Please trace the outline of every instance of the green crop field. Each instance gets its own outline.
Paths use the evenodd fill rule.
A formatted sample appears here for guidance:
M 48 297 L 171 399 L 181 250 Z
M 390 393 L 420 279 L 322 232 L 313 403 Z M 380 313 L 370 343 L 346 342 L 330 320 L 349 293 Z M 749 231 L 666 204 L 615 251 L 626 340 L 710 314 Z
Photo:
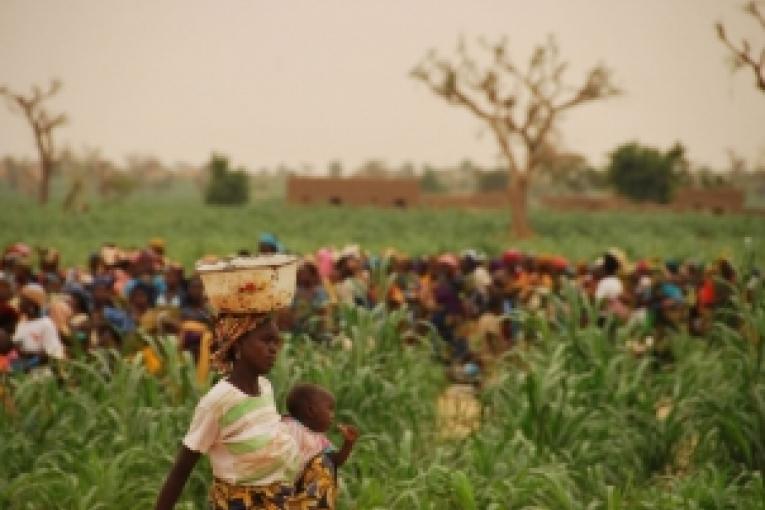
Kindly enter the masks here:
M 719 323 L 705 341 L 677 335 L 671 342 L 675 362 L 657 367 L 649 357 L 637 358 L 624 349 L 625 331 L 613 338 L 597 327 L 579 327 L 579 299 L 571 292 L 557 324 L 529 323 L 539 333 L 531 349 L 514 351 L 500 366 L 498 379 L 481 393 L 482 421 L 480 429 L 465 439 L 439 439 L 435 403 L 444 383 L 442 368 L 433 361 L 429 342 L 404 348 L 397 332 L 398 313 L 346 309 L 342 334 L 353 340 L 351 349 L 290 339 L 271 375 L 281 405 L 285 391 L 295 379 L 319 382 L 337 394 L 339 420 L 356 422 L 364 433 L 348 464 L 342 467 L 340 508 L 507 509 L 758 509 L 765 504 L 762 470 L 765 466 L 765 341 L 765 303 L 739 309 L 747 337 Z M 165 344 L 167 363 L 163 376 L 148 376 L 138 360 L 128 361 L 103 353 L 90 362 L 76 361 L 67 365 L 64 383 L 43 377 L 5 381 L 14 396 L 14 408 L 0 413 L 0 507 L 11 509 L 45 509 L 150 508 L 169 467 L 201 390 L 195 386 L 193 368 Z M 205 493 L 210 477 L 209 467 L 204 463 L 196 469 L 178 508 L 205 509 Z
M 765 341 L 765 301 L 761 295 L 737 303 L 738 328 L 717 322 L 706 339 L 678 334 L 670 338 L 671 362 L 657 364 L 651 356 L 636 357 L 624 346 L 634 333 L 623 328 L 612 331 L 594 326 L 594 311 L 572 290 L 557 301 L 557 320 L 549 322 L 532 315 L 519 317 L 532 337 L 529 348 L 512 350 L 499 363 L 495 377 L 478 393 L 482 425 L 465 439 L 446 439 L 440 435 L 436 401 L 448 384 L 429 337 L 405 346 L 399 332 L 400 312 L 343 308 L 340 336 L 352 340 L 322 345 L 290 337 L 271 376 L 282 410 L 284 394 L 295 380 L 310 380 L 326 385 L 337 397 L 338 420 L 357 423 L 363 435 L 340 475 L 340 509 L 406 509 L 759 509 L 765 508 Z M 193 366 L 162 338 L 157 345 L 167 361 L 160 376 L 147 375 L 139 359 L 125 360 L 110 352 L 65 364 L 60 381 L 49 377 L 12 377 L 2 380 L 5 393 L 0 410 L 0 509 L 151 509 L 202 389 L 195 384 Z M 92 207 L 87 213 L 65 214 L 53 206 L 41 209 L 27 200 L 5 195 L 6 213 L 0 219 L 0 245 L 16 241 L 60 248 L 65 264 L 84 264 L 87 254 L 105 241 L 140 247 L 153 235 L 166 238 L 170 254 L 188 266 L 205 253 L 225 254 L 244 247 L 254 248 L 260 231 L 275 231 L 292 251 L 302 252 L 326 245 L 356 242 L 375 252 L 391 245 L 415 254 L 475 247 L 494 253 L 509 246 L 504 212 L 291 208 L 274 201 L 241 208 L 211 208 L 185 196 L 161 202 L 146 196 Z M 706 260 L 728 253 L 741 265 L 753 257 L 762 264 L 765 227 L 763 218 L 644 214 L 566 214 L 536 211 L 531 219 L 539 235 L 519 247 L 591 260 L 608 246 L 622 246 L 631 257 L 689 257 Z M 203 510 L 211 473 L 205 460 L 196 469 L 177 508 Z M 589 326 L 582 326 L 581 315 L 590 315 Z
M 722 255 L 736 256 L 743 251 L 745 238 L 752 237 L 753 251 L 760 262 L 765 261 L 765 218 L 756 216 L 726 216 L 655 213 L 562 213 L 536 210 L 531 217 L 537 236 L 521 243 L 511 242 L 508 233 L 509 216 L 505 211 L 405 210 L 356 209 L 329 207 L 292 207 L 275 200 L 255 203 L 245 207 L 212 207 L 203 205 L 198 197 L 179 193 L 163 199 L 163 195 L 146 194 L 117 203 L 97 203 L 86 213 L 64 213 L 55 204 L 42 209 L 29 200 L 5 193 L 0 195 L 7 211 L 0 219 L 0 245 L 21 241 L 40 246 L 53 246 L 61 250 L 64 264 L 85 264 L 88 254 L 109 240 L 123 246 L 143 247 L 152 236 L 166 238 L 169 255 L 191 268 L 194 261 L 206 254 L 227 255 L 241 248 L 255 249 L 260 231 L 275 232 L 290 250 L 301 253 L 314 250 L 322 246 L 356 243 L 375 253 L 391 246 L 417 255 L 471 247 L 495 254 L 511 245 L 538 252 L 559 253 L 575 259 L 591 260 L 608 247 L 621 246 L 631 258 L 653 257 L 690 257 L 707 261 Z

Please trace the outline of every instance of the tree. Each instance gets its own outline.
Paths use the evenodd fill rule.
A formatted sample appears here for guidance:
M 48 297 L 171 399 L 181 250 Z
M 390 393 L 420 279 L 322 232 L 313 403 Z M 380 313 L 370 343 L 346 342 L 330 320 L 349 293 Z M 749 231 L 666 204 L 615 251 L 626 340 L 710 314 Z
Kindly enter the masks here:
M 605 180 L 605 175 L 599 175 L 588 163 L 587 159 L 579 153 L 563 150 L 549 145 L 539 158 L 539 167 L 535 181 L 536 189 L 546 194 L 558 192 L 574 192 L 578 193 L 585 192 L 598 187 L 598 181 Z
M 441 193 L 445 191 L 445 187 L 438 177 L 437 171 L 426 164 L 423 174 L 420 178 L 420 186 L 423 191 L 427 193 Z
M 242 169 L 234 170 L 229 170 L 229 163 L 227 158 L 221 155 L 213 154 L 210 162 L 208 166 L 211 176 L 206 189 L 205 200 L 208 204 L 227 205 L 238 205 L 246 203 L 249 199 L 249 180 L 246 171 Z
M 329 177 L 336 178 L 341 178 L 343 173 L 343 166 L 340 160 L 335 159 L 331 161 L 328 165 L 328 173 Z
M 66 116 L 62 114 L 55 115 L 49 114 L 44 107 L 44 102 L 55 95 L 61 89 L 61 82 L 53 79 L 45 92 L 39 86 L 33 86 L 31 95 L 27 96 L 11 91 L 7 86 L 0 86 L 0 96 L 4 96 L 9 100 L 12 109 L 24 115 L 32 128 L 40 161 L 40 177 L 38 189 L 38 201 L 42 204 L 47 203 L 49 196 L 50 180 L 56 164 L 55 151 L 52 135 L 53 129 L 66 123 Z
M 415 178 L 415 168 L 413 163 L 407 161 L 407 162 L 402 163 L 400 167 L 396 170 L 395 175 L 400 178 Z
M 676 144 L 671 149 L 664 153 L 654 147 L 645 147 L 633 142 L 619 147 L 610 154 L 610 163 L 607 170 L 609 181 L 619 194 L 638 201 L 650 201 L 662 203 L 667 203 L 671 201 L 674 191 L 682 176 L 687 171 L 687 163 L 685 157 L 685 150 L 680 144 Z
M 508 173 L 503 169 L 499 169 L 495 170 L 480 171 L 477 176 L 478 181 L 477 186 L 479 192 L 488 192 L 506 190 L 508 187 Z
M 756 86 L 763 92 L 765 92 L 765 46 L 761 49 L 759 55 L 756 55 L 755 50 L 752 50 L 750 42 L 746 39 L 742 39 L 741 45 L 737 46 L 730 40 L 722 23 L 718 22 L 716 25 L 717 34 L 721 41 L 732 51 L 734 70 L 738 70 L 747 67 L 751 68 L 754 74 Z M 765 30 L 765 12 L 760 8 L 765 2 L 758 2 L 753 0 L 744 5 L 744 11 L 753 17 L 763 30 Z
M 386 178 L 390 176 L 389 169 L 384 161 L 377 159 L 369 159 L 362 164 L 355 172 L 355 176 L 359 177 L 382 178 Z
M 509 172 L 509 189 L 512 215 L 512 234 L 519 238 L 529 237 L 533 233 L 528 222 L 527 211 L 528 190 L 531 178 L 539 166 L 540 158 L 551 141 L 555 123 L 565 111 L 581 104 L 615 95 L 619 92 L 611 82 L 610 72 L 604 66 L 595 66 L 588 71 L 584 80 L 579 86 L 570 87 L 563 80 L 568 64 L 561 60 L 556 41 L 551 37 L 545 44 L 538 45 L 533 52 L 527 66 L 523 68 L 512 62 L 505 40 L 492 44 L 481 41 L 481 47 L 486 53 L 485 62 L 480 62 L 469 54 L 465 44 L 458 44 L 456 60 L 445 59 L 432 50 L 411 73 L 413 77 L 426 83 L 432 91 L 452 105 L 466 108 L 489 127 L 496 140 Z

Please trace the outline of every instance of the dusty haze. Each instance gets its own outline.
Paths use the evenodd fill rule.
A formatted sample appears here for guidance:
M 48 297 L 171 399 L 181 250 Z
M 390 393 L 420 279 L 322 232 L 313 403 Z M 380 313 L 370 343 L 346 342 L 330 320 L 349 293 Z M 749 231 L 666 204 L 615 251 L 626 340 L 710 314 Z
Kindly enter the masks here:
M 761 30 L 740 11 L 741 1 L 725 0 L 366 1 L 108 1 L 0 0 L 0 82 L 21 90 L 58 76 L 65 86 L 51 106 L 70 115 L 70 123 L 58 131 L 58 146 L 99 148 L 105 156 L 119 160 L 130 153 L 153 154 L 166 161 L 203 162 L 214 149 L 253 169 L 284 163 L 324 171 L 328 160 L 339 159 L 350 168 L 371 157 L 398 164 L 403 162 L 453 164 L 467 157 L 485 165 L 498 163 L 497 148 L 480 123 L 464 111 L 448 106 L 407 73 L 428 49 L 452 50 L 460 33 L 466 37 L 507 35 L 516 58 L 526 60 L 532 45 L 555 33 L 563 54 L 571 63 L 569 81 L 580 81 L 585 68 L 600 61 L 611 67 L 624 96 L 579 108 L 565 118 L 559 129 L 565 148 L 584 153 L 594 164 L 602 164 L 608 151 L 630 139 L 667 148 L 676 139 L 686 145 L 692 162 L 720 167 L 728 166 L 727 149 L 732 149 L 752 162 L 765 160 L 765 94 L 756 90 L 751 72 L 729 73 L 726 49 L 716 40 L 713 23 L 721 19 L 736 38 L 747 34 L 761 48 L 765 41 Z M 0 154 L 35 157 L 30 128 L 4 106 L 0 110 Z

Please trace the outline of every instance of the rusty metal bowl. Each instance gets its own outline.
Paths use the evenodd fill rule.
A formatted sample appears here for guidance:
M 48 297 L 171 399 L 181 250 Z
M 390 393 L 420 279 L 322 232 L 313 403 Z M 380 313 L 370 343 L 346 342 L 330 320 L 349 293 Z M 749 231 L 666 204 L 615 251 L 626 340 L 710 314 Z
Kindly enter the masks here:
M 297 258 L 290 255 L 276 254 L 253 257 L 239 257 L 222 259 L 211 263 L 198 263 L 196 269 L 200 276 L 210 304 L 216 313 L 264 313 L 290 306 L 294 297 L 297 265 Z

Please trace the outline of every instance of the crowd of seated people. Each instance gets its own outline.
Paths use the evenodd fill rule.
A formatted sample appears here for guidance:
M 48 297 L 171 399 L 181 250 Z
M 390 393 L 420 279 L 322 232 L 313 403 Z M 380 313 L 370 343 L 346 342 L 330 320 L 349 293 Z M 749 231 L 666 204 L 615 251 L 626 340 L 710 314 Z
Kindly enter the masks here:
M 622 251 L 611 248 L 592 261 L 574 263 L 559 255 L 535 254 L 509 249 L 492 258 L 475 250 L 412 257 L 391 249 L 379 255 L 365 253 L 359 246 L 351 245 L 341 249 L 323 248 L 299 258 L 296 291 L 292 307 L 278 317 L 283 329 L 320 341 L 330 341 L 339 330 L 337 311 L 344 306 L 379 307 L 403 311 L 402 338 L 416 338 L 431 330 L 441 344 L 447 360 L 483 365 L 520 342 L 530 341 L 530 332 L 524 327 L 523 314 L 553 322 L 560 311 L 561 294 L 574 292 L 597 308 L 596 322 L 602 327 L 633 326 L 641 338 L 659 339 L 673 329 L 702 337 L 715 319 L 727 320 L 725 313 L 742 289 L 752 292 L 760 283 L 758 271 L 739 276 L 729 260 L 722 258 L 704 264 L 690 260 L 642 260 L 630 262 Z M 169 258 L 162 239 L 152 239 L 144 248 L 126 249 L 107 243 L 90 255 L 85 267 L 62 267 L 57 249 L 33 249 L 21 242 L 5 247 L 0 264 L 0 372 L 25 372 L 59 360 L 85 355 L 96 349 L 114 349 L 129 357 L 140 352 L 149 371 L 160 371 L 162 360 L 147 338 L 166 335 L 175 339 L 179 348 L 190 351 L 204 379 L 214 316 L 207 303 L 200 277 Z M 261 234 L 255 253 L 267 254 L 285 250 L 275 235 Z

